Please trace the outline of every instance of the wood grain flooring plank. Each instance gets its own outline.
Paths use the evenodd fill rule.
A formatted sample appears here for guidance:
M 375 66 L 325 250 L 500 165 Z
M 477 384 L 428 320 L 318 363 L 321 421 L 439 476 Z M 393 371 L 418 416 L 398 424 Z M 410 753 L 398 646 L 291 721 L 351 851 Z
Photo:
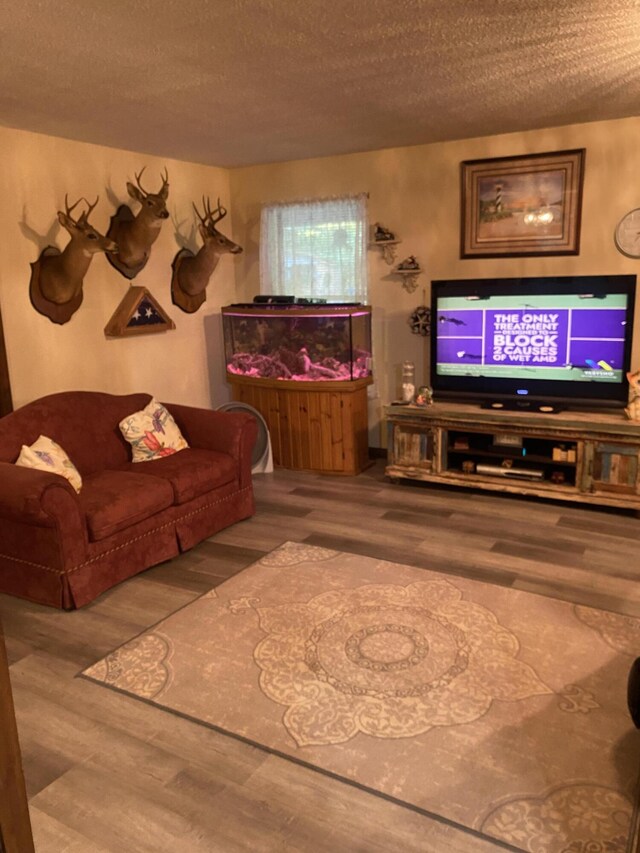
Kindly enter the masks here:
M 463 535 L 474 533 L 493 537 L 497 539 L 529 544 L 533 546 L 544 547 L 551 547 L 555 550 L 561 550 L 576 554 L 584 553 L 585 545 L 582 538 L 567 536 L 563 539 L 555 529 L 555 524 L 548 525 L 541 523 L 534 525 L 523 525 L 521 520 L 481 514 L 463 515 L 457 512 L 452 512 L 439 523 L 440 529 L 459 533 Z M 404 522 L 409 522 L 410 518 L 405 518 Z M 416 518 L 413 523 L 418 523 Z
M 280 516 L 291 518 L 298 518 L 306 516 L 312 509 L 308 507 L 303 507 L 299 504 L 291 503 L 281 500 L 276 500 L 262 499 L 260 502 L 260 510 L 262 513 L 273 514 Z
M 545 562 L 513 556 L 505 556 L 491 552 L 471 552 L 460 542 L 443 543 L 425 540 L 417 549 L 424 555 L 432 558 L 434 570 L 439 565 L 445 566 L 452 563 L 459 564 L 466 564 L 471 571 L 486 569 L 493 571 L 507 570 L 523 578 L 551 581 L 560 578 L 575 585 L 576 589 L 595 591 L 599 591 L 606 595 L 617 597 L 627 596 L 635 600 L 640 600 L 640 589 L 637 583 L 609 576 L 600 575 L 589 570 L 564 566 L 554 560 Z
M 640 601 L 634 601 L 627 598 L 610 595 L 599 591 L 577 589 L 573 586 L 560 581 L 528 579 L 519 578 L 513 584 L 514 588 L 524 591 L 539 594 L 573 603 L 608 611 L 624 614 L 640 618 Z
M 390 801 L 348 784 L 340 783 L 340 797 L 334 796 L 336 782 L 323 774 L 305 767 L 299 767 L 276 756 L 270 756 L 263 766 L 253 774 L 246 786 L 261 796 L 269 796 L 313 820 L 314 830 L 312 837 L 300 838 L 294 830 L 287 838 L 296 850 L 325 851 L 332 853 L 337 850 L 384 851 L 398 850 L 404 853 L 423 853 L 427 851 L 455 853 L 488 853 L 497 849 L 490 841 L 478 838 L 447 823 L 433 820 Z
M 211 564 L 204 558 L 198 564 L 198 568 L 192 567 L 184 570 L 178 577 L 174 567 L 165 564 L 155 567 L 152 575 L 147 578 L 146 582 L 161 585 L 169 589 L 176 589 L 188 592 L 196 596 L 202 595 L 215 585 L 215 581 L 219 579 L 220 575 L 213 575 Z M 230 575 L 223 567 L 224 578 Z
M 368 533 L 368 541 L 373 544 L 379 543 L 384 548 L 394 547 L 403 555 L 411 555 L 418 545 L 425 542 L 451 542 L 451 534 L 444 526 L 427 524 L 420 527 L 404 524 L 380 518 L 376 520 L 375 530 Z M 311 528 L 320 533 L 324 532 L 347 536 L 352 534 L 354 525 L 335 519 L 335 514 L 328 514 L 318 511 L 311 514 L 301 527 Z M 471 532 L 464 535 L 461 546 L 471 552 L 479 550 L 488 552 L 495 543 L 496 539 L 488 530 L 485 535 Z M 399 558 L 394 562 L 402 562 Z
M 30 799 L 74 766 L 76 759 L 62 754 L 57 750 L 50 749 L 44 745 L 38 737 L 37 732 L 27 728 L 24 720 L 21 724 L 20 743 L 27 795 Z
M 511 572 L 506 568 L 496 567 L 491 569 L 486 567 L 474 568 L 466 560 L 458 561 L 453 559 L 445 561 L 441 560 L 435 561 L 433 557 L 429 557 L 425 555 L 414 555 L 410 562 L 403 559 L 403 563 L 427 570 L 487 583 L 507 587 L 513 587 L 518 577 L 516 572 Z
M 565 548 L 557 548 L 555 541 L 551 547 L 545 547 L 525 541 L 518 542 L 511 540 L 498 541 L 489 549 L 494 553 L 537 561 L 548 559 L 551 551 L 554 564 L 570 567 L 585 568 L 584 552 L 574 553 Z
M 190 806 L 160 784 L 134 777 L 111 777 L 99 766 L 86 763 L 77 766 L 32 799 L 33 805 L 98 844 L 106 844 L 108 850 L 118 853 L 147 853 L 180 849 L 194 853 L 209 853 L 216 848 L 216 832 L 208 823 L 207 814 L 191 807 L 191 814 L 181 813 L 180 809 Z M 198 823 L 191 818 L 194 811 L 199 814 L 202 822 Z M 178 840 L 182 847 L 176 848 Z
M 40 606 L 41 612 L 37 614 L 29 613 L 25 619 L 20 619 L 20 614 L 15 609 L 3 610 L 3 622 L 34 650 L 48 650 L 59 658 L 67 660 L 79 667 L 86 659 L 88 653 L 95 654 L 95 636 L 101 636 L 105 650 L 120 642 L 119 638 L 139 631 L 141 627 L 141 617 L 138 613 L 138 621 L 126 619 L 124 620 L 114 619 L 102 633 L 99 626 L 103 620 L 87 618 L 87 611 L 82 620 L 61 620 L 59 614 L 57 622 L 53 616 L 53 609 Z
M 244 567 L 259 559 L 267 553 L 265 550 L 254 547 L 252 542 L 250 548 L 246 545 L 240 546 L 231 545 L 221 542 L 218 537 L 219 535 L 203 542 L 196 546 L 198 552 L 208 559 L 213 559 L 227 563 L 233 564 L 239 567 Z
M 606 520 L 599 520 L 596 524 L 590 516 L 574 515 L 564 515 L 559 519 L 558 526 L 588 532 L 594 530 L 601 534 L 607 534 L 616 538 L 629 539 L 635 542 L 640 541 L 640 520 L 633 518 L 620 518 L 608 516 Z
M 26 639 L 15 636 L 5 637 L 5 642 L 8 664 L 10 666 L 33 652 L 34 645 Z
M 637 582 L 640 578 L 640 564 L 631 563 L 627 560 L 621 560 L 620 555 L 606 551 L 591 549 L 582 553 L 568 553 L 565 549 L 556 547 L 556 542 L 548 543 L 544 547 L 525 541 L 519 543 L 512 541 L 499 541 L 491 548 L 492 552 L 542 562 L 551 559 L 555 565 L 578 568 L 591 572 L 597 572 L 615 578 Z
M 247 780 L 267 759 L 268 755 L 265 751 L 237 739 L 187 720 L 176 715 L 172 715 L 171 723 L 163 726 L 151 737 L 150 742 L 163 749 L 179 756 L 188 762 L 190 773 L 196 774 L 200 771 L 213 774 L 227 783 L 244 784 Z
M 425 512 L 416 512 L 412 510 L 384 510 L 380 517 L 386 520 L 400 523 L 404 523 L 412 525 L 419 525 L 427 523 L 430 518 L 450 518 L 454 512 L 450 509 L 434 507 Z
M 36 853 L 109 853 L 109 849 L 101 844 L 91 841 L 86 837 L 60 822 L 54 817 L 43 812 L 31 804 L 30 813 Z

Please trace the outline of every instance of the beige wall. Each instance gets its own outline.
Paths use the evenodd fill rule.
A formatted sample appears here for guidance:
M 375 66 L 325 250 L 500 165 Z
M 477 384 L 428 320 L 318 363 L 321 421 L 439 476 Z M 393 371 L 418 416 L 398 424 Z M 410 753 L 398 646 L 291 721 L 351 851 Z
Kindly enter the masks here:
M 428 302 L 431 279 L 448 278 L 617 273 L 639 273 L 640 261 L 629 260 L 616 250 L 612 237 L 615 225 L 625 212 L 640 205 L 640 146 L 640 117 L 521 133 L 233 170 L 231 182 L 236 238 L 246 247 L 237 267 L 240 296 L 249 298 L 259 291 L 258 247 L 260 205 L 268 201 L 369 192 L 369 222 L 379 221 L 402 237 L 398 259 L 414 253 L 425 270 L 413 295 L 406 292 L 375 249 L 369 252 L 370 298 L 373 308 L 375 395 L 370 402 L 371 444 L 382 445 L 385 438 L 378 433 L 382 406 L 397 395 L 400 364 L 407 358 L 419 365 L 418 380 L 428 379 L 428 341 L 412 334 L 406 321 L 424 296 Z M 459 167 L 460 161 L 566 149 L 586 148 L 581 252 L 573 257 L 460 260 L 459 255 Z M 640 311 L 638 307 L 634 340 L 634 366 L 640 368 Z
M 380 429 L 382 407 L 397 395 L 400 365 L 405 358 L 417 362 L 419 382 L 428 380 L 428 341 L 411 334 L 407 321 L 412 310 L 429 296 L 430 279 L 521 275 L 637 273 L 640 265 L 616 251 L 611 234 L 624 212 L 640 205 L 640 147 L 640 117 L 522 133 L 234 170 L 230 171 L 0 128 L 1 190 L 0 228 L 4 237 L 0 261 L 0 298 L 15 407 L 44 394 L 67 389 L 97 389 L 117 393 L 145 390 L 165 400 L 215 406 L 228 399 L 229 389 L 224 380 L 219 307 L 259 293 L 259 213 L 263 202 L 369 191 L 369 218 L 394 230 L 402 240 L 398 258 L 415 253 L 425 270 L 416 292 L 408 294 L 375 249 L 369 253 L 370 298 L 374 311 L 374 362 L 376 381 L 370 403 L 371 444 L 384 445 Z M 102 256 L 95 257 L 85 279 L 84 303 L 68 324 L 58 327 L 32 309 L 28 293 L 30 265 L 47 241 L 66 246 L 68 235 L 60 227 L 47 239 L 67 191 L 70 197 L 101 195 L 91 220 L 104 231 L 118 203 L 128 202 L 125 183 L 145 164 L 145 183 L 154 187 L 165 164 L 170 174 L 169 209 L 173 217 L 164 224 L 148 265 L 133 283 L 146 286 L 175 321 L 176 331 L 124 339 L 106 339 L 102 330 L 129 286 Z M 565 149 L 586 147 L 586 157 L 581 252 L 578 257 L 461 260 L 459 256 L 459 164 L 462 160 Z M 225 232 L 245 247 L 244 255 L 223 257 L 211 280 L 205 305 L 192 316 L 184 313 L 170 303 L 171 262 L 179 246 L 175 233 L 176 221 L 184 237 L 193 222 L 191 203 L 206 192 L 229 208 Z M 638 309 L 634 340 L 634 367 L 640 367 L 640 313 Z
M 179 247 L 175 234 L 176 222 L 181 223 L 180 234 L 187 236 L 194 219 L 191 203 L 207 193 L 230 209 L 223 230 L 231 237 L 232 210 L 229 198 L 229 171 L 8 129 L 0 129 L 0 232 L 3 236 L 0 258 L 0 302 L 5 332 L 14 407 L 45 394 L 68 389 L 94 389 L 113 393 L 150 392 L 164 400 L 199 405 L 217 405 L 228 399 L 228 387 L 224 381 L 219 307 L 235 299 L 234 258 L 222 258 L 209 284 L 207 301 L 199 311 L 189 316 L 172 304 L 170 292 L 171 262 Z M 54 242 L 60 249 L 68 243 L 68 233 L 56 224 L 56 211 L 63 207 L 66 192 L 71 202 L 83 194 L 93 201 L 98 193 L 101 199 L 90 219 L 104 233 L 118 203 L 130 203 L 137 213 L 138 205 L 127 197 L 126 184 L 146 164 L 143 186 L 153 190 L 160 186 L 160 172 L 167 165 L 170 181 L 168 207 L 172 217 L 164 223 L 149 262 L 132 283 L 147 287 L 176 324 L 176 331 L 118 339 L 105 339 L 103 329 L 128 289 L 130 283 L 108 264 L 104 255 L 95 255 L 84 281 L 84 302 L 68 323 L 59 327 L 33 309 L 29 297 L 30 262 L 35 261 L 44 245 Z M 199 235 L 191 248 L 201 245 Z

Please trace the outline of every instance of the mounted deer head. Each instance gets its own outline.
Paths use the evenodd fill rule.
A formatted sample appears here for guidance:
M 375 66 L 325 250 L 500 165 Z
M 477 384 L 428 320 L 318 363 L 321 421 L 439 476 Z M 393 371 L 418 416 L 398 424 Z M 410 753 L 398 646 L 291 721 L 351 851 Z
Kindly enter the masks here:
M 127 205 L 121 205 L 111 220 L 108 236 L 118 243 L 118 252 L 109 258 L 112 265 L 128 279 L 134 278 L 146 264 L 151 252 L 151 247 L 159 235 L 162 222 L 170 216 L 166 206 L 169 190 L 168 173 L 165 169 L 160 190 L 156 193 L 146 191 L 140 183 L 145 166 L 135 177 L 137 185 L 127 182 L 127 189 L 130 196 L 142 205 L 136 217 Z
M 83 196 L 70 207 L 65 194 L 65 212 L 59 211 L 57 215 L 60 223 L 70 234 L 71 239 L 63 251 L 51 246 L 45 248 L 36 262 L 32 264 L 32 272 L 30 284 L 30 292 L 32 303 L 36 309 L 54 322 L 61 324 L 66 323 L 80 306 L 83 298 L 82 286 L 84 277 L 90 265 L 93 255 L 101 252 L 110 253 L 116 252 L 118 248 L 115 242 L 99 233 L 88 221 L 88 217 L 97 204 L 99 196 L 92 205 Z M 73 211 L 82 200 L 89 206 L 75 221 L 71 215 Z
M 200 222 L 199 231 L 204 244 L 195 255 L 188 250 L 182 249 L 173 260 L 172 299 L 175 304 L 187 313 L 193 313 L 202 305 L 206 298 L 206 288 L 210 278 L 219 261 L 221 255 L 228 253 L 237 254 L 243 252 L 242 248 L 217 230 L 216 224 L 227 215 L 227 210 L 221 206 L 219 197 L 216 209 L 212 212 L 209 198 L 203 198 L 203 216 L 193 204 L 194 210 Z

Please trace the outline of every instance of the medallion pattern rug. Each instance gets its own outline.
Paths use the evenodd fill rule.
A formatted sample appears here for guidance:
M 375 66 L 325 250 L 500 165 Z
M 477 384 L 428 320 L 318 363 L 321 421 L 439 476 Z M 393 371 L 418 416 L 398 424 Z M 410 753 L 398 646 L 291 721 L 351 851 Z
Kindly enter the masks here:
M 626 853 L 635 815 L 640 738 L 626 711 L 626 678 L 633 659 L 640 654 L 640 620 L 541 596 L 388 562 L 296 543 L 288 543 L 84 671 L 86 677 L 249 741 L 257 745 L 519 850 L 535 853 Z

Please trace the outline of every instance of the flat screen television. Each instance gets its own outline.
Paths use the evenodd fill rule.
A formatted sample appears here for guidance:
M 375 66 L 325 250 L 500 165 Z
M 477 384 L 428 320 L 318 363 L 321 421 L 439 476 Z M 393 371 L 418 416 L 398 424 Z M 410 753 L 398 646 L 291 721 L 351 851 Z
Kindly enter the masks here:
M 533 409 L 543 405 L 555 408 L 615 407 L 625 405 L 628 398 L 627 372 L 630 368 L 636 275 L 598 275 L 588 276 L 491 279 L 442 280 L 432 282 L 432 313 L 431 376 L 434 398 L 475 402 L 494 407 Z

